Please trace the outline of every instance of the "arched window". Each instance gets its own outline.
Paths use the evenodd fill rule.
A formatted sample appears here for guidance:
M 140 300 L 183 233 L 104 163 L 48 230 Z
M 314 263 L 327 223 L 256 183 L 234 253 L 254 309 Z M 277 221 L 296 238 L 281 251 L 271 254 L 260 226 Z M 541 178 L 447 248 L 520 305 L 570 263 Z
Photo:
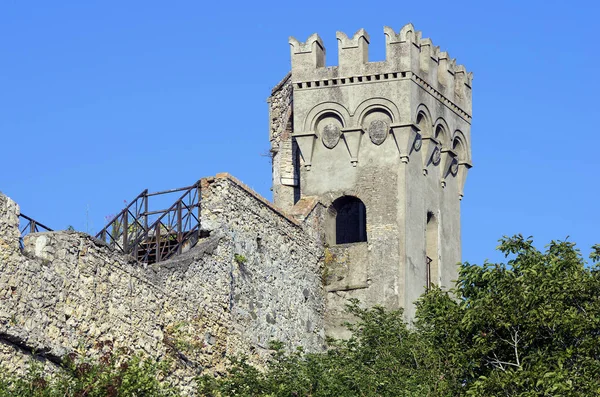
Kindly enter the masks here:
M 335 244 L 343 244 L 367 241 L 366 220 L 366 208 L 363 202 L 358 198 L 351 196 L 344 196 L 337 199 L 332 203 L 332 207 L 335 218 Z

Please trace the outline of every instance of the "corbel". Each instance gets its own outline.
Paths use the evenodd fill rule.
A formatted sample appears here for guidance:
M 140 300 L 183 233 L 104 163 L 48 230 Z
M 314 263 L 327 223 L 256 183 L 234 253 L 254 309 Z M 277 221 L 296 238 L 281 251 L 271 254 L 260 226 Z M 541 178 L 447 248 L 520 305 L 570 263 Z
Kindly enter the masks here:
M 458 180 L 459 194 L 461 201 L 464 195 L 464 188 L 467 175 L 468 171 L 472 166 L 471 162 L 465 161 L 459 161 L 458 164 L 457 176 Z
M 401 161 L 404 163 L 408 163 L 410 154 L 414 151 L 420 150 L 422 141 L 419 127 L 415 124 L 409 123 L 411 124 L 391 124 L 391 133 L 393 136 L 400 155 Z
M 364 130 L 359 127 L 357 128 L 342 128 L 342 135 L 351 158 L 351 162 L 354 167 L 357 167 L 359 149 L 362 136 L 364 134 Z
M 301 132 L 293 133 L 291 137 L 295 138 L 301 153 L 304 163 L 306 170 L 310 171 L 313 153 L 315 141 L 318 139 L 316 133 L 311 131 L 312 132 Z
M 427 167 L 431 162 L 435 165 L 439 164 L 441 158 L 441 154 L 439 146 L 439 141 L 432 137 L 423 137 L 422 150 L 423 171 L 424 175 L 427 175 Z
M 442 148 L 441 151 L 441 161 L 442 165 L 441 182 L 442 187 L 446 187 L 446 176 L 451 173 L 455 176 L 458 170 L 452 171 L 453 167 L 457 166 L 457 154 L 452 150 L 448 148 Z

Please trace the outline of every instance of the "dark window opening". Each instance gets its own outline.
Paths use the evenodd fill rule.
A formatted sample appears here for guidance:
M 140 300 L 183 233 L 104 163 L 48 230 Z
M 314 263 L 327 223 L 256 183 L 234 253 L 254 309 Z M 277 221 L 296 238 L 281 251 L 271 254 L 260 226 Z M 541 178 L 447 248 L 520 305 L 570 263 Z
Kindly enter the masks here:
M 432 284 L 439 285 L 439 265 L 438 242 L 438 220 L 434 213 L 428 210 L 426 217 L 425 249 L 426 256 L 425 260 L 426 264 L 426 287 L 429 288 Z
M 294 188 L 294 205 L 300 200 L 301 196 L 301 180 L 300 151 L 298 147 L 297 142 L 294 140 L 292 144 L 292 150 L 294 162 L 293 163 L 294 173 L 294 177 L 296 181 Z
M 359 198 L 348 196 L 343 196 L 334 201 L 332 206 L 335 210 L 335 228 L 336 244 L 343 244 L 367 241 L 366 218 L 366 208 L 363 202 Z

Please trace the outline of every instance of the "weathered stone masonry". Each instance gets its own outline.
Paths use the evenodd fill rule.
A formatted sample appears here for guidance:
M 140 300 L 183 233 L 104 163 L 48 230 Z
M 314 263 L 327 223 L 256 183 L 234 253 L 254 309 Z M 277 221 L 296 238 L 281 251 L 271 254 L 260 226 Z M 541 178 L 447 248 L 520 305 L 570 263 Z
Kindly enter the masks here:
M 369 62 L 368 54 L 370 37 L 363 28 L 351 36 L 337 32 L 339 66 L 326 66 L 326 48 L 316 33 L 303 42 L 290 37 L 292 75 L 276 87 L 269 101 L 272 115 L 292 114 L 285 133 L 273 134 L 282 129 L 282 118 L 272 117 L 271 140 L 274 154 L 273 191 L 275 205 L 292 210 L 306 200 L 318 200 L 326 209 L 322 224 L 323 239 L 330 247 L 330 258 L 342 258 L 341 268 L 333 260 L 325 271 L 337 278 L 328 277 L 327 312 L 327 327 L 330 334 L 342 337 L 344 330 L 339 325 L 346 318 L 343 309 L 348 298 L 357 298 L 367 306 L 378 304 L 390 308 L 404 307 L 407 320 L 414 318 L 414 302 L 430 283 L 450 288 L 457 275 L 457 263 L 461 260 L 460 203 L 467 172 L 471 165 L 470 135 L 472 74 L 413 27 L 408 23 L 398 33 L 385 26 L 386 60 L 378 62 Z M 348 234 L 340 224 L 349 226 L 355 239 L 336 238 Z M 281 148 L 297 146 L 300 156 Z M 292 182 L 296 193 L 289 194 Z
M 193 377 L 202 370 L 223 371 L 226 354 L 251 353 L 257 363 L 272 339 L 282 340 L 290 347 L 301 346 L 313 351 L 322 349 L 324 341 L 323 320 L 323 295 L 315 285 L 321 285 L 320 248 L 312 239 L 307 239 L 299 224 L 281 213 L 235 179 L 224 174 L 203 180 L 202 228 L 210 231 L 210 237 L 201 240 L 195 248 L 171 260 L 147 266 L 134 263 L 88 235 L 74 232 L 39 233 L 26 236 L 24 253 L 19 251 L 18 206 L 5 196 L 0 196 L 0 355 L 1 364 L 20 372 L 25 368 L 25 360 L 33 350 L 51 368 L 68 353 L 78 352 L 93 356 L 99 353 L 98 341 L 111 341 L 116 348 L 126 347 L 158 359 L 166 357 L 174 358 L 176 366 L 170 380 L 189 392 L 193 387 Z
M 288 347 L 302 346 L 308 351 L 324 350 L 324 334 L 340 337 L 348 335 L 340 324 L 349 318 L 343 310 L 348 298 L 358 298 L 364 306 L 381 305 L 392 309 L 404 307 L 407 321 L 414 317 L 414 302 L 430 283 L 450 287 L 461 258 L 460 201 L 471 160 L 471 74 L 408 24 L 398 33 L 385 27 L 386 61 L 368 62 L 369 35 L 361 29 L 352 38 L 338 31 L 339 66 L 326 67 L 324 44 L 316 33 L 303 42 L 290 37 L 292 70 L 271 92 L 269 108 L 274 206 L 233 177 L 223 174 L 201 180 L 200 224 L 202 237 L 194 248 L 172 259 L 150 265 L 137 263 L 84 233 L 61 232 L 29 234 L 24 240 L 24 251 L 19 248 L 18 205 L 0 194 L 0 363 L 21 373 L 32 353 L 52 371 L 66 354 L 79 353 L 95 357 L 109 344 L 160 359 L 169 357 L 175 361 L 169 380 L 191 395 L 194 377 L 202 371 L 221 372 L 226 370 L 225 356 L 243 352 L 259 365 L 272 339 L 283 341 Z
M 272 94 L 267 101 L 269 105 L 270 126 L 269 137 L 271 148 L 273 187 L 273 197 L 284 198 L 277 203 L 283 210 L 290 210 L 295 202 L 299 199 L 299 185 L 298 170 L 300 160 L 298 146 L 292 138 L 293 127 L 292 108 L 292 95 L 291 72 L 272 90 Z

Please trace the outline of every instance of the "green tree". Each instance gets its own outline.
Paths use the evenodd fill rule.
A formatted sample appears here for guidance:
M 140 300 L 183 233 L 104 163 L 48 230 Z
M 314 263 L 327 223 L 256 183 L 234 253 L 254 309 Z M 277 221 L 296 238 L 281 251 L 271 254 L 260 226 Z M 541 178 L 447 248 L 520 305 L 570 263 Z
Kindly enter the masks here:
M 199 394 L 206 396 L 400 396 L 427 396 L 430 388 L 428 376 L 429 372 L 419 369 L 420 349 L 415 335 L 402 319 L 402 311 L 387 311 L 380 307 L 361 309 L 356 301 L 352 301 L 347 309 L 358 318 L 356 323 L 348 327 L 354 332 L 349 340 L 330 340 L 330 350 L 321 354 L 303 354 L 302 349 L 290 354 L 285 353 L 281 343 L 274 343 L 272 358 L 265 373 L 251 366 L 244 358 L 232 360 L 232 368 L 228 376 L 218 379 L 206 375 L 199 379 Z
M 508 258 L 506 263 L 485 263 L 481 266 L 462 263 L 455 288 L 448 291 L 432 288 L 418 300 L 415 322 L 409 326 L 403 319 L 402 310 L 389 311 L 380 307 L 362 308 L 357 301 L 351 301 L 347 307 L 357 320 L 347 325 L 353 334 L 348 340 L 329 340 L 329 350 L 316 354 L 306 354 L 301 349 L 291 353 L 286 352 L 281 343 L 273 343 L 271 358 L 265 370 L 259 370 L 242 357 L 233 359 L 228 374 L 219 378 L 207 374 L 198 379 L 198 393 L 205 396 L 293 396 L 297 397 L 384 396 L 600 396 L 600 269 L 596 263 L 600 258 L 600 245 L 593 246 L 592 264 L 587 264 L 573 243 L 552 241 L 544 252 L 537 250 L 531 240 L 518 235 L 500 240 L 499 250 Z M 29 373 L 21 378 L 0 373 L 0 396 L 173 396 L 177 392 L 160 381 L 165 377 L 168 365 L 137 357 L 122 359 L 109 352 L 96 363 L 81 362 L 66 364 L 62 371 L 50 376 L 44 375 L 39 365 L 33 364 Z
M 99 361 L 67 361 L 60 370 L 52 374 L 44 373 L 43 366 L 40 362 L 32 360 L 27 373 L 23 376 L 8 375 L 6 371 L 0 372 L 0 397 L 140 397 L 145 396 L 174 397 L 179 395 L 176 390 L 161 381 L 164 377 L 169 366 L 168 362 L 157 363 L 156 361 L 135 356 L 127 358 L 109 352 L 102 356 Z
M 284 353 L 281 344 L 276 345 L 266 371 L 259 371 L 243 359 L 234 360 L 230 374 L 219 379 L 206 375 L 199 380 L 201 395 L 212 396 L 545 396 L 585 396 L 600 395 L 600 275 L 598 265 L 587 265 L 573 243 L 552 241 L 544 253 L 536 249 L 531 240 L 518 235 L 500 240 L 499 250 L 507 256 L 507 263 L 475 265 L 461 264 L 455 288 L 449 291 L 433 288 L 418 300 L 415 323 L 410 327 L 402 320 L 402 311 L 387 311 L 379 307 L 362 309 L 356 301 L 351 302 L 348 309 L 358 319 L 350 328 L 353 336 L 348 340 L 330 341 L 330 348 L 322 354 Z M 591 258 L 594 263 L 600 259 L 600 246 L 594 246 Z
M 587 266 L 574 243 L 552 241 L 543 253 L 534 248 L 532 240 L 519 236 L 503 238 L 499 248 L 509 260 L 506 264 L 462 265 L 455 292 L 457 299 L 457 332 L 464 347 L 463 376 L 469 395 L 517 395 L 521 396 L 556 395 L 590 396 L 600 394 L 600 274 L 597 266 Z M 420 320 L 431 332 L 431 310 L 425 308 L 426 297 L 421 306 Z M 591 258 L 597 259 L 597 245 Z

